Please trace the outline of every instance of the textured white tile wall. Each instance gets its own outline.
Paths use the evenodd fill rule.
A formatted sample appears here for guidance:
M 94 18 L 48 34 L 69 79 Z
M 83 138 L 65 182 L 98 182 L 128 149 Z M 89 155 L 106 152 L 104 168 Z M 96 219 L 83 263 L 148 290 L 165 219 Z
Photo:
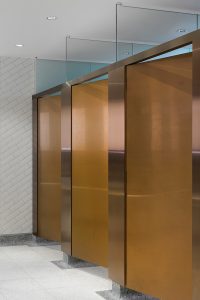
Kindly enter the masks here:
M 21 58 L 0 57 L 0 235 L 8 234 L 27 233 L 32 233 L 32 94 L 34 94 L 35 88 L 34 60 Z

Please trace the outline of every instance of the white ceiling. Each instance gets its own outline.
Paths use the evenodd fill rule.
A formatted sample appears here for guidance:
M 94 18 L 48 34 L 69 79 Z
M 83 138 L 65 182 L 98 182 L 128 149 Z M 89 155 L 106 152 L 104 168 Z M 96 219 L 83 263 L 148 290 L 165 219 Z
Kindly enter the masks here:
M 9 56 L 36 57 L 50 59 L 65 59 L 65 38 L 67 34 L 73 37 L 111 41 L 115 40 L 115 6 L 116 0 L 28 0 L 0 0 L 0 55 Z M 195 29 L 196 18 L 189 16 L 180 14 L 168 13 L 163 14 L 154 12 L 141 11 L 119 7 L 119 40 L 134 41 L 146 43 L 160 43 L 180 35 L 176 30 L 180 28 L 184 28 L 188 31 Z M 176 10 L 188 12 L 200 12 L 200 0 L 126 0 L 121 2 L 126 5 L 154 8 L 160 8 L 168 10 Z M 103 59 L 100 48 L 105 57 L 106 49 L 102 43 L 89 48 L 89 43 L 79 41 L 76 43 L 69 45 L 69 57 L 78 60 L 84 52 L 90 57 L 96 53 L 99 57 L 96 61 Z M 46 17 L 51 15 L 59 17 L 56 21 L 47 21 Z M 17 48 L 15 44 L 24 44 L 24 48 Z

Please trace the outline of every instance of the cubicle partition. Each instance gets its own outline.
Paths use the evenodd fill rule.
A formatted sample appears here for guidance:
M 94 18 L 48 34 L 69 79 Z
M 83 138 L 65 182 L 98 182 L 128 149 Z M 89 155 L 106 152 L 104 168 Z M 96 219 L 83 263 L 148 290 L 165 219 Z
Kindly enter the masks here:
M 93 82 L 77 85 L 72 88 L 72 200 L 72 252 L 75 257 L 103 266 L 107 266 L 108 260 L 108 155 L 107 157 L 108 149 L 108 80 L 101 80 Z
M 127 66 L 127 112 L 126 116 L 127 128 L 127 224 L 127 286 L 162 299 L 191 299 L 192 291 L 192 172 L 192 157 L 191 153 L 192 145 L 192 55 L 188 54 Z
M 161 300 L 198 300 L 200 293 L 200 246 L 200 162 L 200 135 L 199 130 L 200 118 L 200 30 L 176 39 L 67 83 L 59 87 L 62 92 L 61 125 L 62 210 L 62 249 L 65 254 L 109 268 L 109 276 L 116 285 L 146 294 Z M 163 58 L 159 56 L 190 44 L 194 47 L 192 53 Z M 108 80 L 95 80 L 104 75 L 108 75 Z M 33 99 L 39 99 L 37 94 Z
M 61 155 L 60 151 L 61 145 L 61 98 L 60 94 L 50 94 L 38 100 L 38 103 L 34 103 L 35 109 L 35 114 L 32 115 L 35 117 L 34 123 L 35 131 L 35 138 L 37 142 L 34 149 L 36 154 L 34 160 L 37 158 L 37 183 L 37 190 L 34 195 L 37 195 L 37 201 L 34 202 L 34 232 L 41 238 L 50 240 L 61 241 L 61 200 L 60 202 L 61 194 Z

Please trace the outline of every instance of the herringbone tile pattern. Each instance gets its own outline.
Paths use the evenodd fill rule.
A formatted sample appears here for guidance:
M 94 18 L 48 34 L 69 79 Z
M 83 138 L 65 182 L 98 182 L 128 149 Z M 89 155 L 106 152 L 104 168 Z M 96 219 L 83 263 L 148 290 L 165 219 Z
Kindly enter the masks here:
M 32 231 L 32 97 L 35 89 L 34 84 L 34 59 L 2 57 L 0 59 L 0 235 L 7 234 L 28 233 Z

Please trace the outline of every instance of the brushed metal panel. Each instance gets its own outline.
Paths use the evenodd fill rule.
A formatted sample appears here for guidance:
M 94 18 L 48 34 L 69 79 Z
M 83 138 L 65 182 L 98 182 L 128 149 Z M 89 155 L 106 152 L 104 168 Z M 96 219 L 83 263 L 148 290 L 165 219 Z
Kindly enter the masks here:
M 188 300 L 192 299 L 191 259 L 192 255 L 191 242 L 192 244 L 191 229 L 191 220 L 192 208 L 191 203 L 187 200 L 191 198 L 191 191 L 179 191 L 175 192 L 147 195 L 132 195 L 127 198 L 128 215 L 127 219 L 128 235 L 127 253 L 128 257 L 127 262 L 127 285 L 128 287 L 163 300 Z
M 61 237 L 61 161 L 61 127 L 60 123 L 61 117 L 61 101 L 60 96 L 51 96 L 40 99 L 38 103 L 38 236 L 51 240 L 60 241 Z
M 125 192 L 125 98 L 125 70 L 123 66 L 122 68 L 116 70 L 109 73 L 109 277 L 114 281 L 122 285 L 125 285 L 125 266 L 126 262 L 125 247 L 125 217 L 126 213 Z
M 192 125 L 192 156 L 193 178 L 193 184 L 192 188 L 193 194 L 193 296 L 192 300 L 198 300 L 200 296 L 200 128 L 200 68 L 200 36 L 194 40 L 193 45 L 193 95 L 192 116 L 193 120 Z
M 108 253 L 108 85 L 107 80 L 105 80 L 72 87 L 72 255 L 81 259 L 107 267 Z
M 33 97 L 32 102 L 32 149 L 33 153 L 32 164 L 32 184 L 33 202 L 32 207 L 33 211 L 32 214 L 33 230 L 33 234 L 37 235 L 37 224 L 38 214 L 37 210 L 38 190 L 38 99 Z
M 192 298 L 192 162 L 191 158 L 192 136 L 192 55 L 188 54 L 127 67 L 127 194 L 127 287 L 166 300 L 187 300 Z
M 61 208 L 61 237 L 62 251 L 70 256 L 72 254 L 71 247 L 71 86 L 67 84 L 62 88 L 61 103 L 61 178 L 62 195 Z

